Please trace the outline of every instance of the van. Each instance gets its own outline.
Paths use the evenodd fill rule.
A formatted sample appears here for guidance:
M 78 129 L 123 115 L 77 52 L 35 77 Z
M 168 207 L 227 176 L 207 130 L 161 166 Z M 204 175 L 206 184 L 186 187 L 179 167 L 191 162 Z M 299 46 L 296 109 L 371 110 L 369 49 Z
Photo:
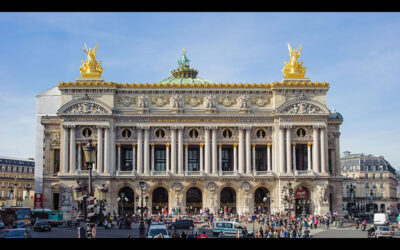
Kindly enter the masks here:
M 389 221 L 388 215 L 385 213 L 375 213 L 374 215 L 373 224 L 376 226 L 388 226 L 390 224 Z
M 163 236 L 163 238 L 170 238 L 168 231 L 165 225 L 159 224 L 151 224 L 147 234 L 147 238 L 157 238 L 159 234 L 162 234 Z
M 239 233 L 239 238 L 242 238 L 243 236 L 242 231 L 244 227 L 237 222 L 231 221 L 215 221 L 213 224 L 213 233 L 214 235 L 218 235 L 221 232 L 223 232 L 223 237 L 227 237 L 231 238 L 231 237 L 235 238 L 236 236 L 236 232 L 238 229 Z M 253 231 L 247 228 L 246 228 L 250 236 L 253 235 Z

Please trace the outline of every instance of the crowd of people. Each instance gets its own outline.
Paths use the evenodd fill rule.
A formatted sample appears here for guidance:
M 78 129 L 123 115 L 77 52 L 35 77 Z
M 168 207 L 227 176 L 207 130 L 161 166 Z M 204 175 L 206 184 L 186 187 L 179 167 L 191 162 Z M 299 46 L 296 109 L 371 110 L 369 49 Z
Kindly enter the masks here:
M 198 229 L 212 229 L 214 221 L 234 221 L 246 226 L 242 227 L 242 237 L 267 238 L 310 238 L 310 229 L 316 229 L 322 226 L 328 228 L 333 221 L 335 221 L 335 216 L 329 216 L 309 215 L 305 217 L 290 215 L 284 212 L 276 213 L 268 213 L 263 210 L 256 210 L 251 213 L 247 213 L 240 215 L 228 209 L 224 208 L 219 209 L 214 215 L 208 208 L 197 210 L 187 210 L 183 212 L 178 208 L 173 208 L 169 214 L 166 214 L 166 210 L 161 210 L 162 212 L 155 214 L 144 213 L 144 221 L 148 229 L 152 223 L 158 223 L 169 224 L 177 220 L 184 219 L 191 219 L 197 227 L 187 232 L 183 230 L 180 234 L 175 231 L 172 234 L 172 238 L 204 238 L 208 235 L 204 232 L 200 233 Z M 140 219 L 140 213 L 133 214 L 128 212 L 118 215 L 114 212 L 111 216 L 110 212 L 105 216 L 105 220 L 101 223 L 104 227 L 108 228 L 131 229 L 132 223 L 139 223 Z M 251 234 L 248 233 L 248 227 L 256 225 L 257 230 Z M 223 237 L 222 233 L 219 237 Z

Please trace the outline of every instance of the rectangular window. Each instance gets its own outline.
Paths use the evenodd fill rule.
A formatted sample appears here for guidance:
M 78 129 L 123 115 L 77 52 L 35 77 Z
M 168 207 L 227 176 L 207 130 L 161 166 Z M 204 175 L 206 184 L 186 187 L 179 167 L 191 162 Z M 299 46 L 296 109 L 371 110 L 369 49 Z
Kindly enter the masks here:
M 132 147 L 123 147 L 122 145 L 121 152 L 121 171 L 132 171 L 133 165 L 133 151 Z
M 199 158 L 199 148 L 188 148 L 188 171 L 200 171 Z
M 232 165 L 233 161 L 232 152 L 232 148 L 222 148 L 222 171 L 233 171 L 233 167 Z
M 155 148 L 155 158 L 154 171 L 166 171 L 166 149 L 164 148 Z
M 264 150 L 260 148 L 256 148 L 256 160 L 255 158 L 256 170 L 259 171 L 266 171 L 267 169 L 266 162 L 267 162 L 265 158 L 264 160 Z
M 57 174 L 60 170 L 60 150 L 58 149 L 54 149 L 54 174 Z
M 365 183 L 365 188 L 369 188 L 369 183 Z

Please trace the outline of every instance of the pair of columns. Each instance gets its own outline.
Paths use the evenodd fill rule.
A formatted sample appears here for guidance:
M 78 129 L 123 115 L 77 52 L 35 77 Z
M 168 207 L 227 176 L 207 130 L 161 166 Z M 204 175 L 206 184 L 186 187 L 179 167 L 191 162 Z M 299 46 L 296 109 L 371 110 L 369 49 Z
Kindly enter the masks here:
M 307 143 L 307 151 L 308 163 L 307 170 L 311 172 L 322 174 L 328 174 L 328 147 L 327 134 L 326 127 L 320 126 L 321 127 L 313 126 L 313 143 Z M 280 174 L 292 174 L 296 168 L 296 144 L 292 142 L 292 127 L 288 125 L 289 126 L 283 126 L 279 128 L 279 145 Z M 312 154 L 311 151 L 311 145 L 312 147 Z
M 61 138 L 61 157 L 62 159 L 60 172 L 64 174 L 74 174 L 78 169 L 78 171 L 82 170 L 82 143 L 76 143 L 76 130 L 75 126 L 63 126 Z M 99 173 L 112 173 L 112 167 L 113 150 L 109 151 L 113 142 L 114 137 L 114 133 L 113 128 L 107 127 L 102 127 L 98 126 L 97 129 L 97 142 L 92 142 L 93 146 L 97 146 L 97 158 L 92 170 L 95 170 Z

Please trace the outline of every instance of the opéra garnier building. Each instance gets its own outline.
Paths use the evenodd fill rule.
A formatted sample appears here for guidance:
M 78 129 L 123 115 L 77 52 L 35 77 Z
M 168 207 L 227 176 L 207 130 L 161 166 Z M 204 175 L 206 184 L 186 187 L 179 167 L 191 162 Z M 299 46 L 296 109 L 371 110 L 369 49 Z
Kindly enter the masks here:
M 170 77 L 155 83 L 118 83 L 104 81 L 101 75 L 103 69 L 95 57 L 97 48 L 87 50 L 87 60 L 81 65 L 81 76 L 74 82 L 59 82 L 58 87 L 61 97 L 61 104 L 55 116 L 43 116 L 41 122 L 44 127 L 44 153 L 43 190 L 45 207 L 53 208 L 56 202 L 66 214 L 70 214 L 72 199 L 72 187 L 78 180 L 86 180 L 88 176 L 82 146 L 90 139 L 96 146 L 97 159 L 93 169 L 94 187 L 108 185 L 106 212 L 119 211 L 131 212 L 136 211 L 136 195 L 140 195 L 139 180 L 145 181 L 144 194 L 149 196 L 148 209 L 154 213 L 175 208 L 191 211 L 208 208 L 213 212 L 226 207 L 241 214 L 250 212 L 259 207 L 271 212 L 283 211 L 287 204 L 284 199 L 284 188 L 289 182 L 293 190 L 293 201 L 291 208 L 299 214 L 304 210 L 311 214 L 342 213 L 342 178 L 340 173 L 339 126 L 343 120 L 341 115 L 335 111 L 331 112 L 326 105 L 326 95 L 330 85 L 325 82 L 314 82 L 304 76 L 306 69 L 299 60 L 301 48 L 292 49 L 289 44 L 290 61 L 285 63 L 283 70 L 284 76 L 282 82 L 264 83 L 216 83 L 198 77 L 198 71 L 190 67 L 185 49 Z M 123 204 L 117 200 L 122 193 L 129 199 Z

